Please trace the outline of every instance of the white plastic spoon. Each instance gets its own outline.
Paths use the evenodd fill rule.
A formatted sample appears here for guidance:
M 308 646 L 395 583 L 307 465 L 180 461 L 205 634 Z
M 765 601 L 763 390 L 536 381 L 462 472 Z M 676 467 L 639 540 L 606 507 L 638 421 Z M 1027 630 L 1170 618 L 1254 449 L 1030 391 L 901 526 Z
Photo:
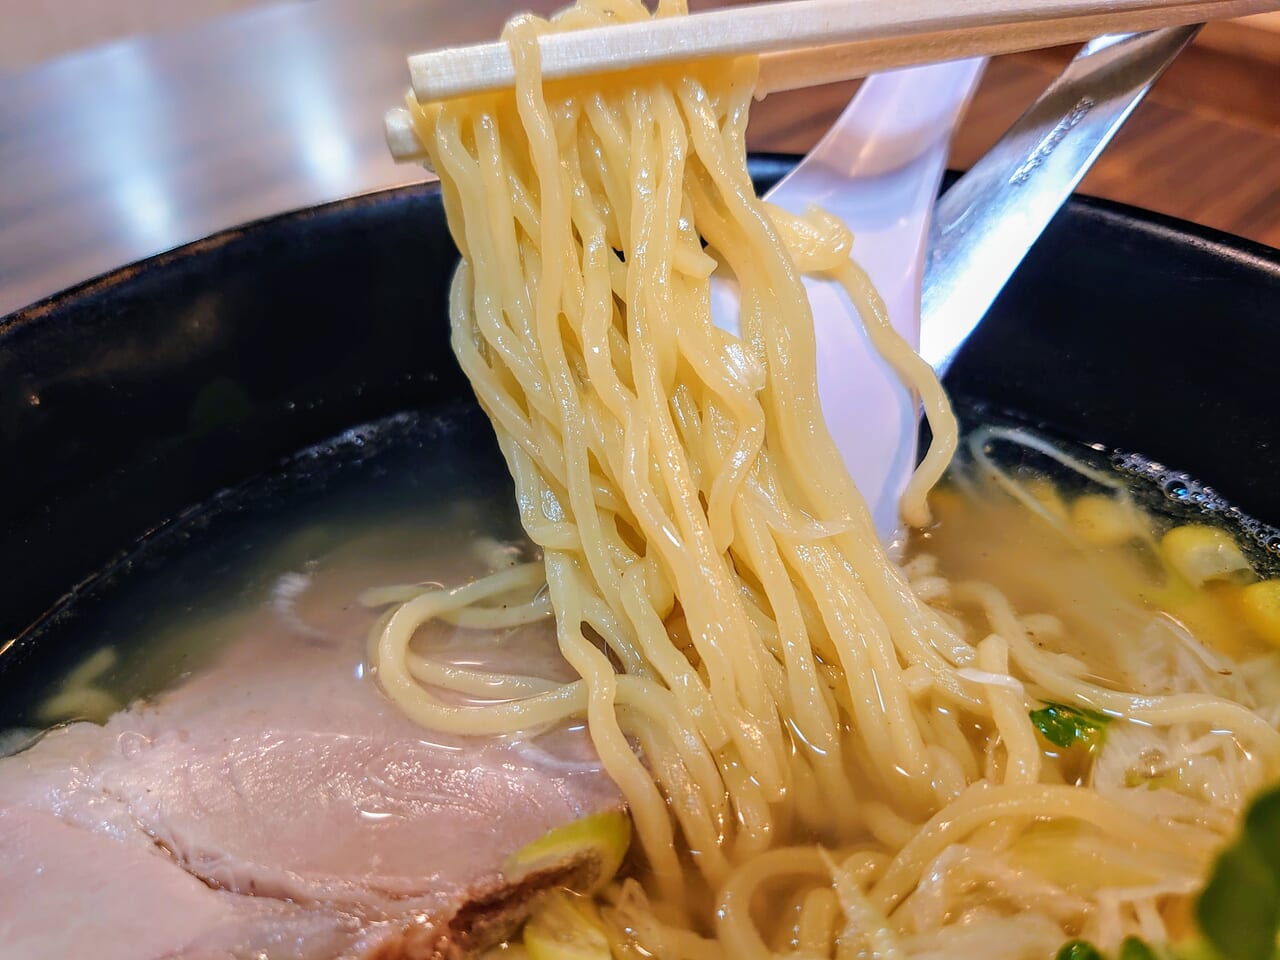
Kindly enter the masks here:
M 931 214 L 944 168 L 951 134 L 980 79 L 985 59 L 944 63 L 878 74 L 867 79 L 824 138 L 765 198 L 794 214 L 816 204 L 844 221 L 855 236 L 854 256 L 883 296 L 894 327 L 917 349 L 920 341 L 920 288 Z M 831 433 L 857 486 L 867 498 L 877 529 L 887 544 L 897 538 L 901 525 L 897 504 L 916 460 L 917 402 L 867 340 L 858 317 L 842 288 L 832 282 L 805 280 L 814 315 L 817 340 L 819 396 Z M 737 333 L 737 293 L 734 284 L 713 279 L 712 301 L 715 323 Z

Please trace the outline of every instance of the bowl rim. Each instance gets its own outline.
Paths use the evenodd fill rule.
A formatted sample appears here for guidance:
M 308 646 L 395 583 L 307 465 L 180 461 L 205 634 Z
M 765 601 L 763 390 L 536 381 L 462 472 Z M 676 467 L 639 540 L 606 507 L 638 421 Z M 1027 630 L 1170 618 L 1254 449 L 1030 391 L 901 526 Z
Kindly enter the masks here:
M 410 197 L 428 196 L 440 190 L 438 179 L 380 188 L 321 203 L 265 215 L 93 276 L 0 317 L 0 339 L 17 327 L 38 320 L 84 299 L 128 284 L 135 277 L 180 261 L 188 261 L 268 228 L 360 208 L 399 203 Z M 1197 248 L 1215 258 L 1228 260 L 1247 269 L 1280 277 L 1280 249 L 1221 230 L 1128 204 L 1074 192 L 1061 212 L 1076 211 L 1093 217 L 1112 228 L 1125 229 Z M 767 168 L 787 169 L 802 158 L 796 154 L 752 151 L 748 161 Z M 948 185 L 960 174 L 949 170 L 943 184 Z

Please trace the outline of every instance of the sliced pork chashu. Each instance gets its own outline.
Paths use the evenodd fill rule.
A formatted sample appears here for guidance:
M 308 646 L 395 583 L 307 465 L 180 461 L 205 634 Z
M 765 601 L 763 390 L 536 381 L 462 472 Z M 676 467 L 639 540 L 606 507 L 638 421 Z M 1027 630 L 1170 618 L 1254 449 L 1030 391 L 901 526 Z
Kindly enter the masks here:
M 247 620 L 243 635 L 215 665 L 155 701 L 120 712 L 102 728 L 80 723 L 52 733 L 24 753 L 0 761 L 1 846 L 25 836 L 23 858 L 4 875 L 13 888 L 0 898 L 0 932 L 13 927 L 28 908 L 49 909 L 51 891 L 86 904 L 80 929 L 87 938 L 122 939 L 137 919 L 103 880 L 113 869 L 145 877 L 147 894 L 173 920 L 118 957 L 144 959 L 174 956 L 376 956 L 382 960 L 455 954 L 513 932 L 537 888 L 571 877 L 575 865 L 566 864 L 513 890 L 503 879 L 500 865 L 509 854 L 556 827 L 593 812 L 621 807 L 620 795 L 594 762 L 584 731 L 560 731 L 530 743 L 432 734 L 403 717 L 362 673 L 363 646 L 370 617 L 351 602 L 361 585 L 339 577 L 292 593 L 288 618 L 267 609 Z M 477 663 L 519 661 L 523 668 L 564 676 L 549 623 L 499 638 L 440 634 L 441 650 Z M 54 870 L 61 879 L 42 893 L 20 882 L 39 862 L 70 864 L 81 844 L 97 871 Z M 28 936 L 24 960 L 72 956 L 51 938 L 47 951 Z M 189 928 L 193 941 L 166 933 Z

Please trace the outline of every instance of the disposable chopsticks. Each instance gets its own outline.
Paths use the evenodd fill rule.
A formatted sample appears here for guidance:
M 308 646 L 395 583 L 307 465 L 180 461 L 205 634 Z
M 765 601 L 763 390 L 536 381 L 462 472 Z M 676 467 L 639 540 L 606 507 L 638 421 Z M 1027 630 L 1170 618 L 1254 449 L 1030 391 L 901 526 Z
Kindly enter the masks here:
M 1235 17 L 1280 8 L 1278 0 L 798 0 L 713 9 L 683 17 L 675 17 L 547 35 L 539 39 L 543 79 L 552 80 L 633 69 L 672 61 L 752 54 L 763 54 L 761 94 L 826 82 L 886 68 L 977 55 L 991 55 L 1089 39 L 1105 33 L 1130 32 Z M 506 43 L 494 42 L 436 50 L 408 57 L 412 88 L 420 103 L 512 86 L 515 75 Z

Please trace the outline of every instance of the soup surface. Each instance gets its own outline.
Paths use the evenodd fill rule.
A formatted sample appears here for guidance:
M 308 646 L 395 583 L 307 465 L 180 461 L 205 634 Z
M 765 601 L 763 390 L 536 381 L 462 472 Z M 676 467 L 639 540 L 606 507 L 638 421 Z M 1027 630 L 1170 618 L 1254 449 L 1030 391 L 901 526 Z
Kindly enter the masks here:
M 359 735 L 367 723 L 367 704 L 381 702 L 363 645 L 377 615 L 359 602 L 362 592 L 392 584 L 455 586 L 534 557 L 520 530 L 505 469 L 478 410 L 462 405 L 435 416 L 406 415 L 351 431 L 294 459 L 277 475 L 246 484 L 178 518 L 78 592 L 37 629 L 35 641 L 66 649 L 65 672 L 28 684 L 28 696 L 5 699 L 4 744 L 12 763 L 40 753 L 22 749 L 51 726 L 85 720 L 135 736 L 129 717 L 194 729 L 204 714 L 247 737 L 238 701 L 270 689 L 277 701 L 351 698 L 353 713 L 295 714 L 301 724 Z M 1271 726 L 1280 721 L 1280 639 L 1268 608 L 1248 600 L 1277 572 L 1274 531 L 1234 510 L 1203 485 L 1140 457 L 1049 440 L 1014 423 L 970 410 L 961 457 L 931 498 L 937 521 L 907 543 L 903 563 L 917 591 L 969 633 L 985 629 L 984 584 L 1006 596 L 1026 637 L 1101 686 L 1132 691 L 1214 693 L 1254 705 Z M 1244 747 L 1215 743 L 1228 734 L 1155 735 L 1146 726 L 1046 702 L 1031 713 L 1038 752 L 1057 779 L 1111 793 L 1158 792 L 1230 818 L 1262 784 L 1259 772 L 1232 760 Z M 932 910 L 1016 913 L 1015 886 L 1026 910 L 1049 913 L 1071 934 L 1101 921 L 1071 914 L 1071 897 L 1115 887 L 1114 924 L 1141 904 L 1139 888 L 1159 879 L 1160 863 L 1133 863 L 1129 876 L 1117 876 L 1110 850 L 1076 830 L 1027 831 L 999 860 L 1016 878 L 991 876 L 981 846 L 958 848 L 937 865 L 969 885 L 960 895 L 941 882 L 921 884 L 894 916 L 917 955 L 949 951 L 924 937 Z M 566 729 L 475 740 L 419 731 L 410 738 L 438 752 L 418 758 L 463 778 L 458 804 L 474 803 L 494 825 L 522 818 L 521 802 L 549 793 L 564 805 L 537 825 L 538 832 L 617 802 L 578 724 Z M 216 883 L 241 894 L 302 899 L 349 873 L 382 895 L 419 895 L 411 878 L 419 860 L 374 869 L 387 852 L 357 832 L 343 857 L 299 859 L 275 848 L 248 801 L 235 808 L 233 857 L 261 866 L 279 860 L 288 879 L 268 882 L 255 870 L 215 874 Z M 447 666 L 564 681 L 574 676 L 556 649 L 549 624 L 475 631 L 436 623 L 414 640 L 420 652 Z M 322 772 L 314 786 L 375 781 L 375 789 L 351 796 L 351 818 L 365 826 L 407 816 L 388 767 L 338 770 L 351 759 L 330 747 L 293 758 Z M 304 930 L 325 956 L 338 936 L 346 948 L 395 924 L 396 911 L 361 894 L 314 930 Z M 228 811 L 196 757 L 169 754 L 166 760 L 189 770 L 162 802 L 158 823 L 180 818 L 194 796 L 210 811 Z M 783 899 L 755 905 L 756 922 L 778 949 L 797 944 L 803 904 Z M 151 834 L 190 871 L 209 883 L 209 864 L 157 826 Z M 539 785 L 504 793 L 487 771 L 516 770 Z M 970 734 L 991 765 L 1006 762 L 988 731 L 975 724 Z M 539 834 L 498 829 L 498 860 Z M 308 808 L 303 789 L 298 810 L 345 828 L 325 800 Z M 1155 938 L 1186 936 L 1190 927 L 1163 915 Z M 414 828 L 428 834 L 446 817 L 437 803 Z M 259 925 L 235 935 L 255 944 L 264 936 Z M 217 831 L 190 842 L 219 846 Z M 468 763 L 450 768 L 450 754 L 466 756 Z M 797 835 L 793 842 L 831 839 Z
M 514 507 L 506 469 L 491 441 L 488 424 L 471 404 L 460 404 L 439 415 L 404 415 L 349 431 L 298 455 L 277 474 L 231 490 L 173 520 L 77 590 L 31 632 L 33 642 L 65 648 L 60 675 L 28 677 L 5 692 L 0 721 L 6 737 L 72 719 L 102 719 L 131 701 L 163 691 L 207 665 L 235 636 L 244 612 L 268 606 L 284 618 L 312 576 L 343 570 L 353 606 L 360 591 L 396 582 L 433 582 L 421 573 L 488 563 L 487 550 L 505 551 L 513 561 L 532 558 Z M 966 441 L 947 481 L 933 494 L 936 525 L 911 535 L 904 561 L 933 557 L 948 580 L 988 580 L 1009 595 L 1015 609 L 1065 615 L 1090 660 L 1104 655 L 1092 632 L 1122 633 L 1124 624 L 1101 627 L 1121 599 L 1168 612 L 1229 656 L 1258 656 L 1273 649 L 1232 605 L 1245 574 L 1213 578 L 1196 590 L 1170 591 L 1152 544 L 1175 526 L 1206 525 L 1226 532 L 1260 580 L 1280 575 L 1280 531 L 1237 510 L 1208 485 L 1138 454 L 1051 440 L 1008 419 L 962 406 Z M 1118 490 L 1099 484 L 1073 467 L 1083 467 L 1122 487 L 1132 508 L 1093 510 Z M 1005 476 L 997 478 L 972 455 L 981 448 Z M 64 696 L 68 688 L 96 691 L 77 703 Z M 1090 530 L 1098 521 L 1127 524 L 1125 529 Z
M 510 484 L 485 422 L 470 404 L 436 416 L 406 415 L 355 429 L 298 455 L 277 474 L 228 491 L 166 524 L 146 541 L 74 593 L 35 630 L 34 642 L 65 648 L 67 674 L 28 679 L 5 700 L 0 726 L 38 728 L 84 715 L 98 720 L 134 699 L 155 694 L 198 672 L 236 639 L 245 613 L 267 607 L 286 618 L 312 578 L 342 573 L 349 596 L 335 600 L 340 608 L 357 607 L 360 590 L 409 578 L 410 582 L 480 562 L 476 544 L 524 540 L 511 505 Z M 68 686 L 98 690 L 102 697 L 77 705 L 60 696 Z

